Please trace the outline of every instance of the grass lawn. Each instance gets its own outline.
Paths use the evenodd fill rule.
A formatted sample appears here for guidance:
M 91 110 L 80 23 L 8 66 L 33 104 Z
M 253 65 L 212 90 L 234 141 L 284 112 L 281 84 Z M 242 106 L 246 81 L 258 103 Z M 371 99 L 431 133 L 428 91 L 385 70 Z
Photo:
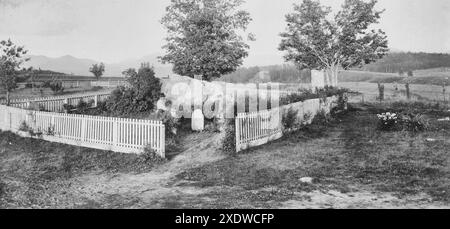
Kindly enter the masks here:
M 426 113 L 431 121 L 431 130 L 421 133 L 399 132 L 381 132 L 376 129 L 377 118 L 375 114 L 392 109 L 370 105 L 361 110 L 354 110 L 345 115 L 339 116 L 333 123 L 313 125 L 273 143 L 250 150 L 239 156 L 229 158 L 186 171 L 177 175 L 177 178 L 187 182 L 180 185 L 197 186 L 202 188 L 223 187 L 218 191 L 204 195 L 212 201 L 203 204 L 202 206 L 212 207 L 217 206 L 234 208 L 242 206 L 263 207 L 269 206 L 282 207 L 284 202 L 295 200 L 302 202 L 314 201 L 314 195 L 306 195 L 314 192 L 323 193 L 336 192 L 340 195 L 345 194 L 348 199 L 356 198 L 360 192 L 391 194 L 399 199 L 406 199 L 412 196 L 421 196 L 420 200 L 428 202 L 440 202 L 449 208 L 450 204 L 450 122 L 440 123 L 436 122 L 437 117 L 450 116 L 448 112 L 421 111 Z M 313 183 L 303 183 L 299 180 L 303 177 L 313 177 Z M 404 110 L 404 107 L 398 107 L 394 110 Z M 341 207 L 338 204 L 329 207 Z M 317 207 L 312 203 L 311 207 Z M 350 207 L 344 204 L 342 207 Z
M 415 112 L 425 113 L 430 123 L 430 130 L 421 133 L 403 132 L 384 132 L 377 130 L 377 114 L 386 111 L 403 111 L 411 108 L 403 104 L 397 104 L 391 108 L 375 104 L 353 106 L 348 113 L 339 115 L 331 123 L 317 123 L 263 146 L 254 148 L 234 157 L 226 157 L 217 149 L 217 136 L 210 138 L 207 132 L 185 137 L 186 149 L 166 163 L 147 161 L 142 157 L 87 149 L 20 138 L 8 132 L 0 132 L 0 208 L 450 208 L 450 122 L 438 122 L 437 118 L 450 117 L 450 111 L 433 110 L 426 106 L 414 106 Z M 313 178 L 311 183 L 302 182 L 305 177 Z
M 10 132 L 0 132 L 0 208 L 73 208 L 85 203 L 84 198 L 79 198 L 71 187 L 73 183 L 71 179 L 93 174 L 115 174 L 120 173 L 139 174 L 151 171 L 155 165 L 164 161 L 149 161 L 145 157 L 132 154 L 124 154 L 91 149 L 76 147 L 62 144 L 52 143 L 34 139 L 22 138 Z

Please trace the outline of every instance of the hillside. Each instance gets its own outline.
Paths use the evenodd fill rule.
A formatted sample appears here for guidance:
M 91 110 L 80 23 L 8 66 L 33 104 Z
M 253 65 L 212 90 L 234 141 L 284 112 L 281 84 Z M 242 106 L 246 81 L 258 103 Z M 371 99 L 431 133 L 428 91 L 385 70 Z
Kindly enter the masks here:
M 430 69 L 435 68 L 446 67 L 450 67 L 450 54 L 438 53 L 422 53 L 400 52 L 394 52 L 389 54 L 382 59 L 374 63 L 364 66 L 361 70 L 374 72 L 397 73 L 402 71 L 405 72 L 411 70 Z
M 418 84 L 437 85 L 441 86 L 442 84 L 450 85 L 450 71 L 444 71 L 440 68 L 438 69 L 432 69 L 418 70 L 413 72 L 414 76 L 410 77 L 403 76 L 399 76 L 399 74 L 389 73 L 368 72 L 360 71 L 341 71 L 339 74 L 339 82 L 358 82 L 381 83 L 395 83 L 393 82 L 402 83 Z
M 93 75 L 89 72 L 89 69 L 93 64 L 103 62 L 96 60 L 79 58 L 68 55 L 61 57 L 54 58 L 41 55 L 29 55 L 30 61 L 23 65 L 25 68 L 32 67 L 36 69 L 42 69 L 65 73 L 70 75 L 91 76 Z M 116 77 L 121 77 L 123 71 L 129 68 L 138 68 L 141 63 L 145 62 L 149 63 L 155 67 L 155 71 L 158 76 L 166 76 L 172 74 L 171 67 L 170 65 L 163 65 L 158 62 L 157 57 L 160 54 L 154 54 L 135 59 L 126 60 L 116 63 L 105 63 L 105 76 Z

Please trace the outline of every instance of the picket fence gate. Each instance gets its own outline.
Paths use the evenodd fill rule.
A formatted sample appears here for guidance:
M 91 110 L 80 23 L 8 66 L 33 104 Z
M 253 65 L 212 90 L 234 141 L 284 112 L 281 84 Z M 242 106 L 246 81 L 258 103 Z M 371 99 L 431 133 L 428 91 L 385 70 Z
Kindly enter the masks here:
M 157 152 L 161 157 L 165 157 L 165 126 L 161 121 L 128 119 L 80 115 L 57 113 L 34 111 L 0 105 L 0 128 L 4 131 L 10 131 L 15 132 L 25 137 L 30 136 L 30 129 L 36 137 L 49 141 L 84 147 L 124 153 L 141 153 L 145 147 L 149 147 Z

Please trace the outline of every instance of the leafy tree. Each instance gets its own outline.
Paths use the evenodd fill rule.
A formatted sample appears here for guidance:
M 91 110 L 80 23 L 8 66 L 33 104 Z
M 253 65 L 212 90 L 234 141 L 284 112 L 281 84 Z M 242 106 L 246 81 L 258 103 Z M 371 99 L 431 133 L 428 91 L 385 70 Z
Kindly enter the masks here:
M 413 71 L 411 70 L 410 69 L 407 73 L 408 78 L 409 77 L 413 77 L 414 75 Z
M 204 80 L 210 81 L 220 77 L 221 75 L 233 72 L 243 63 L 243 59 L 248 56 L 248 52 L 249 46 L 244 42 L 244 38 L 238 33 L 246 30 L 251 20 L 249 13 L 238 8 L 245 2 L 242 0 L 171 0 L 171 4 L 166 9 L 166 15 L 162 18 L 162 23 L 168 31 L 167 44 L 162 47 L 166 50 L 166 54 L 159 59 L 164 63 L 168 63 L 173 64 L 173 71 L 178 74 L 193 77 L 200 74 Z M 249 40 L 253 40 L 253 34 L 248 34 Z
M 104 72 L 105 72 L 105 65 L 102 63 L 98 64 L 94 64 L 89 70 L 95 77 L 98 80 L 102 77 Z
M 52 91 L 54 95 L 62 94 L 63 93 L 65 89 L 61 80 L 56 80 L 56 79 L 51 82 L 50 82 L 48 86 Z
M 286 32 L 281 33 L 282 41 L 279 48 L 282 51 L 286 51 L 285 60 L 294 62 L 300 69 L 304 68 L 326 70 L 328 83 L 336 86 L 339 67 L 346 69 L 370 63 L 385 56 L 388 51 L 388 46 L 387 37 L 382 30 L 369 30 L 370 25 L 379 23 L 380 17 L 383 11 L 374 10 L 377 0 L 371 0 L 368 2 L 361 0 L 345 0 L 341 10 L 333 16 L 330 15 L 332 8 L 322 6 L 318 0 L 303 0 L 302 5 L 294 4 L 294 12 L 286 16 L 287 26 Z
M 30 59 L 24 57 L 28 52 L 23 46 L 19 46 L 15 44 L 9 39 L 7 41 L 5 40 L 0 41 L 0 85 L 6 92 L 6 102 L 8 106 L 10 103 L 10 92 L 17 88 L 17 83 L 18 71 L 23 63 Z
M 109 113 L 114 116 L 132 116 L 144 113 L 150 113 L 155 107 L 155 103 L 159 100 L 162 95 L 161 90 L 162 85 L 159 78 L 155 77 L 155 73 L 153 68 L 147 65 L 143 65 L 137 72 L 135 69 L 129 69 L 126 71 L 128 78 L 127 80 L 130 85 L 129 87 L 119 87 L 113 91 L 106 103 L 106 107 Z

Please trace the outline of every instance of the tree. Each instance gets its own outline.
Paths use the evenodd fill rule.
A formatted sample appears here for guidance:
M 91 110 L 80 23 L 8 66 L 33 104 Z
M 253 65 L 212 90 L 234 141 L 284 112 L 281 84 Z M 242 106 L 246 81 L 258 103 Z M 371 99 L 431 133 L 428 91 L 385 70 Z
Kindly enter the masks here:
M 360 67 L 364 64 L 368 64 L 386 55 L 389 50 L 388 47 L 387 37 L 382 30 L 378 30 L 368 29 L 374 24 L 379 23 L 380 17 L 383 11 L 374 10 L 377 0 L 371 0 L 368 2 L 361 0 L 345 0 L 341 10 L 333 16 L 330 15 L 332 8 L 322 6 L 319 1 L 313 0 L 303 0 L 301 5 L 294 4 L 294 12 L 286 16 L 287 26 L 287 31 L 281 34 L 282 40 L 279 49 L 286 52 L 285 61 L 292 61 L 301 69 L 306 68 L 324 70 L 327 74 L 326 80 L 332 85 L 336 85 L 339 67 L 346 69 L 354 67 Z
M 159 78 L 155 77 L 154 69 L 148 65 L 142 65 L 138 72 L 134 69 L 129 69 L 125 72 L 127 76 L 127 80 L 130 85 L 129 87 L 120 87 L 113 91 L 106 103 L 107 110 L 114 116 L 128 116 L 141 115 L 146 112 L 151 112 L 155 107 L 155 103 L 160 99 L 163 94 L 161 89 L 162 85 Z
M 102 63 L 98 64 L 94 64 L 89 70 L 94 75 L 97 80 L 98 80 L 102 77 L 104 72 L 105 72 L 105 65 Z
M 414 75 L 413 71 L 412 70 L 408 70 L 407 75 L 409 77 L 413 77 Z
M 251 20 L 249 13 L 238 8 L 245 2 L 242 0 L 171 0 L 171 5 L 166 8 L 166 15 L 162 18 L 162 23 L 168 31 L 167 44 L 163 47 L 167 53 L 159 59 L 164 63 L 168 63 L 173 64 L 173 71 L 178 74 L 188 76 L 193 78 L 196 75 L 202 75 L 203 79 L 209 81 L 218 78 L 222 75 L 233 72 L 243 63 L 243 59 L 248 56 L 248 52 L 249 46 L 244 42 L 244 38 L 239 33 L 246 30 Z M 248 39 L 253 41 L 253 35 L 248 33 Z
M 6 103 L 9 107 L 10 101 L 10 94 L 13 90 L 17 88 L 17 83 L 18 71 L 23 63 L 30 59 L 24 57 L 28 51 L 22 46 L 15 45 L 9 38 L 7 41 L 5 40 L 0 41 L 0 85 L 2 89 L 6 91 Z

